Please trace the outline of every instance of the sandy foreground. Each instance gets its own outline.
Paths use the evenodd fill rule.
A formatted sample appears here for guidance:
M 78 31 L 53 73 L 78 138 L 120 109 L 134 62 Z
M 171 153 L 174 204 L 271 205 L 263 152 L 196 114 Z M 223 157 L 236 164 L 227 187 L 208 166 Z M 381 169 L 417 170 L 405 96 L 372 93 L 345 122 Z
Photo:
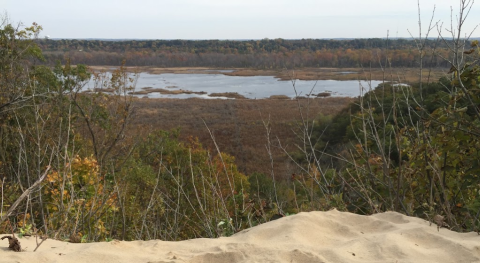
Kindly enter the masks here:
M 198 239 L 176 242 L 167 242 L 158 240 L 125 242 L 119 241 L 96 243 L 76 244 L 50 240 L 46 240 L 36 252 L 32 252 L 36 245 L 33 237 L 20 239 L 24 252 L 12 252 L 7 249 L 8 243 L 5 239 L 0 244 L 0 262 L 125 262 L 136 263 L 145 262 L 166 263 L 189 262 L 195 263 L 248 262 L 399 262 L 480 262 L 480 236 L 475 233 L 458 233 L 443 229 L 437 232 L 437 227 L 424 220 L 390 212 L 368 216 L 362 216 L 333 210 L 326 212 L 309 212 L 283 218 L 240 232 L 232 236 L 215 239 Z

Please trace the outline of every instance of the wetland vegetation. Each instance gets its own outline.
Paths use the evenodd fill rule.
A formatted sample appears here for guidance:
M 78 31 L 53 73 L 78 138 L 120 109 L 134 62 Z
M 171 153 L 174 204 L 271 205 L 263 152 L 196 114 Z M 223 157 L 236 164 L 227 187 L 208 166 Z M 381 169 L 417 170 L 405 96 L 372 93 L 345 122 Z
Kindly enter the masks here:
M 155 239 L 172 240 L 225 236 L 276 218 L 304 211 L 336 209 L 363 214 L 369 214 L 391 210 L 431 220 L 442 216 L 441 226 L 457 231 L 479 231 L 480 217 L 480 89 L 479 42 L 455 36 L 433 40 L 421 36 L 415 39 L 311 40 L 268 39 L 247 41 L 163 41 L 41 40 L 37 38 L 42 26 L 16 27 L 4 20 L 0 28 L 0 131 L 1 231 L 30 232 L 73 242 L 90 241 Z M 190 75 L 230 77 L 251 76 L 262 78 L 289 80 L 294 93 L 297 80 L 345 80 L 366 81 L 366 89 L 352 96 L 338 97 L 326 90 L 314 90 L 319 97 L 306 97 L 304 91 L 292 94 L 270 93 L 257 100 L 231 90 L 210 91 L 210 96 L 235 97 L 227 100 L 140 98 L 154 91 L 173 94 L 203 91 L 183 88 L 178 82 L 134 88 L 140 83 L 131 71 L 166 74 L 185 79 Z M 462 17 L 470 4 L 460 0 Z M 93 77 L 91 92 L 82 92 Z

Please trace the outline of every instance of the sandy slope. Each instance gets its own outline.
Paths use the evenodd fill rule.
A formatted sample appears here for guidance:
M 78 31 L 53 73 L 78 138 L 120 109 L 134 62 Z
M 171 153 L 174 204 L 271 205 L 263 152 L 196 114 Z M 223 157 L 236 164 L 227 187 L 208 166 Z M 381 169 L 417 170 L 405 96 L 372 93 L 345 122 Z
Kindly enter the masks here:
M 318 212 L 302 213 L 267 223 L 238 233 L 231 237 L 215 239 L 196 239 L 179 242 L 149 241 L 138 241 L 128 242 L 114 241 L 107 243 L 74 244 L 50 240 L 45 241 L 37 252 L 32 252 L 35 247 L 35 238 L 21 239 L 21 243 L 26 252 L 17 253 L 6 250 L 7 242 L 0 243 L 0 262 L 129 262 L 133 263 L 148 262 L 165 263 L 190 262 L 194 263 L 247 262 L 410 262 L 480 262 L 480 237 L 475 233 L 456 233 L 442 228 L 438 233 L 436 227 L 421 219 L 404 216 L 393 212 L 384 213 L 371 216 L 362 216 L 333 210 L 328 212 Z

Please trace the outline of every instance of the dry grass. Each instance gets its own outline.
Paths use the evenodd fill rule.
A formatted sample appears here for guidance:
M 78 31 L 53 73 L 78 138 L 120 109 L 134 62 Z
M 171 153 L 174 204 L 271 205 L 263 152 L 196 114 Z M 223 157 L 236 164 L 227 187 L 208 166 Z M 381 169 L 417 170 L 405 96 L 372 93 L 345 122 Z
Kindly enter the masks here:
M 266 70 L 238 68 L 232 68 L 233 72 L 221 72 L 222 69 L 213 69 L 201 67 L 191 68 L 181 67 L 173 68 L 140 67 L 138 68 L 130 67 L 129 70 L 132 71 L 146 72 L 152 74 L 172 73 L 181 74 L 223 74 L 231 76 L 274 76 L 283 80 L 291 80 L 292 78 L 303 80 L 383 80 L 405 82 L 410 83 L 419 81 L 418 69 L 414 68 L 393 68 L 384 70 L 377 68 L 361 69 L 363 68 L 305 68 L 293 70 Z M 444 68 L 437 68 L 424 71 L 424 82 L 429 76 L 431 80 L 436 80 L 443 76 L 449 70 Z M 111 70 L 112 66 L 92 66 L 91 69 L 96 70 Z
M 374 68 L 370 69 L 348 68 L 305 68 L 297 70 L 263 70 L 243 69 L 239 69 L 234 72 L 222 74 L 234 76 L 252 76 L 261 75 L 274 76 L 287 81 L 292 79 L 309 80 L 383 80 L 405 82 L 410 83 L 419 81 L 418 69 L 410 68 L 394 68 L 383 71 L 382 69 Z M 431 70 L 430 78 L 434 80 L 438 79 L 448 71 L 442 68 Z M 424 81 L 427 81 L 428 76 L 428 72 L 425 72 Z
M 330 97 L 331 95 L 331 93 L 327 92 L 323 92 L 319 93 L 315 96 L 320 97 Z
M 238 92 L 224 92 L 222 93 L 212 93 L 208 95 L 211 97 L 223 97 L 237 99 L 246 99 L 246 97 L 242 95 L 237 93 Z
M 130 94 L 137 95 L 141 95 L 153 93 L 157 92 L 163 94 L 171 94 L 175 95 L 182 94 L 197 94 L 201 95 L 206 94 L 208 93 L 203 91 L 197 92 L 186 90 L 181 89 L 177 90 L 169 90 L 161 88 L 156 88 L 146 87 L 139 91 L 131 92 L 128 93 Z
M 292 99 L 288 96 L 284 95 L 272 95 L 268 98 L 270 99 L 285 100 L 290 100 Z
M 299 102 L 301 110 L 310 112 L 307 119 L 311 120 L 321 113 L 325 115 L 335 114 L 350 103 L 352 98 L 326 98 L 308 99 L 300 96 L 297 101 L 284 96 L 272 96 L 271 99 L 259 100 L 238 99 L 234 100 L 214 100 L 192 99 L 181 100 L 173 99 L 136 99 L 137 115 L 133 121 L 134 126 L 132 132 L 145 134 L 150 130 L 181 128 L 181 137 L 185 139 L 190 136 L 197 136 L 205 146 L 213 149 L 213 143 L 203 122 L 204 120 L 214 134 L 216 140 L 222 150 L 235 156 L 239 169 L 244 173 L 260 172 L 269 173 L 269 158 L 265 149 L 266 139 L 266 132 L 263 121 L 271 120 L 273 140 L 278 139 L 291 150 L 296 142 L 294 132 L 300 119 Z M 237 69 L 233 72 L 222 72 L 218 69 L 200 68 L 166 68 L 145 67 L 141 68 L 129 68 L 133 72 L 146 72 L 154 74 L 168 73 L 187 74 L 222 74 L 236 76 L 273 76 L 286 80 L 294 79 L 311 80 L 382 80 L 404 82 L 418 82 L 418 69 L 406 68 L 395 68 L 384 71 L 380 69 L 338 68 L 304 68 L 300 70 L 271 70 Z M 276 165 L 275 172 L 278 176 L 289 176 L 293 166 L 288 161 L 283 153 L 276 151 L 274 155 Z M 427 70 L 424 74 L 424 79 L 436 80 L 445 73 L 445 69 L 433 69 L 429 75 Z M 169 94 L 186 93 L 190 91 L 146 89 L 136 94 L 147 94 L 154 91 Z M 90 67 L 94 70 L 111 70 L 113 67 L 97 67 Z M 233 94 L 222 93 L 217 95 L 224 96 Z M 321 92 L 320 97 L 330 95 Z
M 212 140 L 205 126 L 204 121 L 212 131 L 221 150 L 235 156 L 237 165 L 241 171 L 248 174 L 256 172 L 270 173 L 269 158 L 265 146 L 267 142 L 264 122 L 270 120 L 273 142 L 277 138 L 291 150 L 294 150 L 294 144 L 298 142 L 293 131 L 298 129 L 297 125 L 301 118 L 299 110 L 300 108 L 310 121 L 320 113 L 327 115 L 337 113 L 351 102 L 351 98 L 321 98 L 317 99 L 285 100 L 266 99 L 262 100 L 244 100 L 164 99 L 135 99 L 136 111 L 130 131 L 139 135 L 144 135 L 155 129 L 166 129 L 181 128 L 181 140 L 193 136 L 198 137 L 201 143 L 209 149 L 214 149 Z M 276 176 L 283 178 L 290 176 L 294 172 L 294 167 L 280 150 L 275 150 L 274 155 Z

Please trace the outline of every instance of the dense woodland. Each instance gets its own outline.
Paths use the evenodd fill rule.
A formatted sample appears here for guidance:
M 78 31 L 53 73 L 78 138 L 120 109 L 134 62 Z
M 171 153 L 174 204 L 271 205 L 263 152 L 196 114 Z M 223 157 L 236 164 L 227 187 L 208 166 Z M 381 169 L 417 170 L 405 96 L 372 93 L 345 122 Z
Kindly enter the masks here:
M 45 57 L 50 63 L 59 60 L 66 64 L 66 58 L 70 59 L 72 64 L 103 65 L 118 65 L 125 59 L 128 66 L 186 67 L 226 67 L 272 69 L 312 67 L 363 67 L 378 66 L 378 59 L 388 55 L 390 65 L 397 67 L 418 67 L 418 43 L 413 40 L 399 39 L 392 40 L 384 39 L 323 40 L 313 39 L 292 40 L 276 39 L 239 41 L 227 40 L 145 40 L 113 41 L 91 40 L 41 40 L 35 41 L 43 51 Z M 447 67 L 451 66 L 442 58 L 448 56 L 447 47 L 451 41 L 437 40 L 427 40 L 421 45 L 425 54 L 424 65 L 431 67 Z
M 418 40 L 416 49 L 410 41 L 363 40 L 333 41 L 314 40 L 210 41 L 127 41 L 121 42 L 36 40 L 41 27 L 37 24 L 21 29 L 4 22 L 0 28 L 0 174 L 1 184 L 0 231 L 42 235 L 72 242 L 148 239 L 179 240 L 200 237 L 227 236 L 244 229 L 284 216 L 305 211 L 333 209 L 368 214 L 391 210 L 436 221 L 439 226 L 458 231 L 480 231 L 480 65 L 480 48 L 477 40 L 469 43 L 455 37 L 449 46 L 434 46 L 441 42 Z M 404 85 L 396 85 L 393 76 L 378 87 L 369 87 L 368 91 L 337 116 L 316 114 L 312 122 L 304 115 L 295 123 L 295 148 L 289 148 L 271 136 L 271 126 L 266 122 L 265 150 L 270 154 L 275 149 L 284 150 L 297 172 L 287 179 L 278 179 L 273 172 L 243 174 L 237 167 L 234 155 L 221 152 L 212 133 L 213 147 L 205 148 L 194 135 L 180 141 L 178 130 L 155 130 L 127 133 L 137 106 L 130 93 L 136 80 L 128 74 L 121 62 L 126 58 L 129 65 L 185 66 L 238 66 L 257 67 L 362 65 L 366 63 L 402 66 L 419 66 L 419 79 L 423 80 L 426 66 L 448 66 L 452 70 L 442 79 Z M 90 72 L 82 63 L 120 65 L 111 75 Z M 108 94 L 100 90 L 81 94 L 80 89 L 92 76 L 99 88 L 111 90 Z M 307 115 L 308 107 L 299 106 L 299 111 Z M 273 156 L 267 166 L 273 166 L 276 160 Z M 58 58 L 62 60 L 53 67 L 52 61 Z

